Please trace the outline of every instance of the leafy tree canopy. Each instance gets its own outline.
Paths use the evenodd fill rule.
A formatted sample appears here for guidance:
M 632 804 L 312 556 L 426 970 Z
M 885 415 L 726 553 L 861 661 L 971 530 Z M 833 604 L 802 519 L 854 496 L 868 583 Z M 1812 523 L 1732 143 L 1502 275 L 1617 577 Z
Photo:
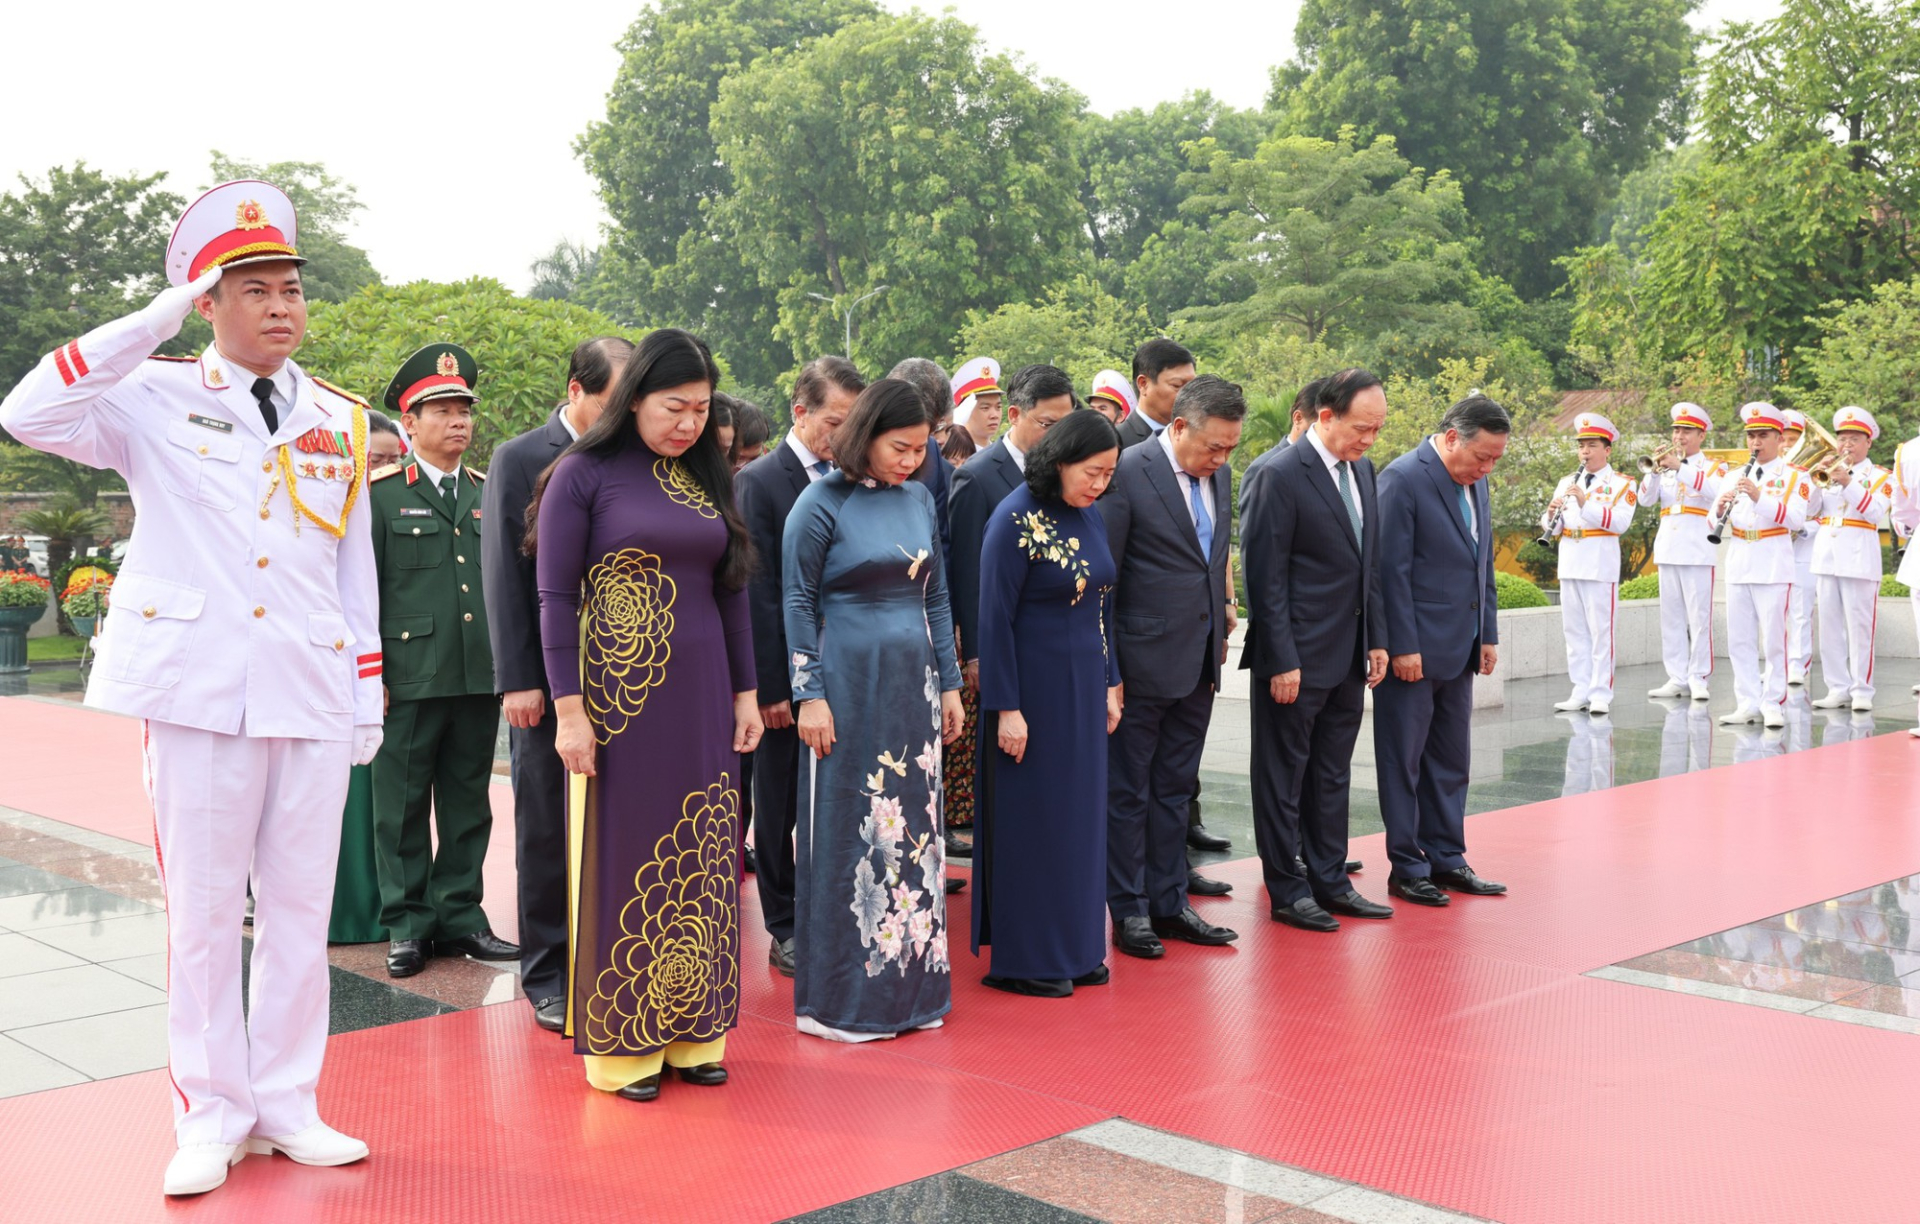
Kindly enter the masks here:
M 1109 294 L 1088 275 L 1082 274 L 1049 289 L 1040 301 L 1011 303 L 990 312 L 976 311 L 970 314 L 957 339 L 950 369 L 975 356 L 990 355 L 1000 362 L 1007 375 L 1026 365 L 1040 362 L 1062 368 L 1073 378 L 1079 395 L 1084 398 L 1096 373 L 1108 367 L 1127 372 L 1132 352 L 1154 334 L 1144 312 Z

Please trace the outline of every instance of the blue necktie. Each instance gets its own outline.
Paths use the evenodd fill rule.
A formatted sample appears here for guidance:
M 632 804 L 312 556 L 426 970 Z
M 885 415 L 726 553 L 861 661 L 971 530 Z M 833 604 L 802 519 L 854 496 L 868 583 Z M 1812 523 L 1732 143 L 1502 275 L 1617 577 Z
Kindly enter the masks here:
M 811 469 L 817 476 L 824 476 L 830 471 L 832 466 L 831 461 L 822 459 L 811 465 Z
M 1470 509 L 1466 487 L 1455 484 L 1458 495 L 1462 517 L 1477 550 L 1478 536 Z
M 1191 506 L 1194 514 L 1196 531 L 1203 556 L 1210 560 L 1213 527 L 1202 497 L 1200 480 L 1189 476 Z

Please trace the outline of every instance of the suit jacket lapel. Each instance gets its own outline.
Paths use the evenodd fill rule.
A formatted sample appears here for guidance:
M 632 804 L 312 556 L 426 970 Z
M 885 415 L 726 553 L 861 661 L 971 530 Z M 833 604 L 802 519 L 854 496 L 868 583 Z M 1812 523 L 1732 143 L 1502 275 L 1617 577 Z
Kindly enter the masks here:
M 1231 530 L 1221 530 L 1222 507 L 1227 507 L 1230 512 L 1232 495 L 1230 466 L 1223 465 L 1212 478 L 1215 511 L 1211 538 L 1212 554 L 1208 559 L 1209 565 L 1222 554 L 1231 550 Z M 1230 525 L 1231 518 L 1229 513 L 1227 517 Z
M 1460 488 L 1440 461 L 1429 441 L 1422 440 L 1420 455 L 1422 464 L 1438 490 L 1453 522 L 1469 552 L 1477 554 L 1477 545 L 1466 523 L 1456 508 L 1460 495 L 1455 490 Z M 1484 523 L 1484 518 L 1476 508 L 1476 519 Z
M 810 474 L 806 469 L 799 456 L 783 440 L 780 450 L 783 467 L 787 472 L 792 483 L 793 495 L 796 500 L 806 489 L 811 482 Z
M 419 472 L 419 479 L 412 487 L 412 491 L 443 518 L 450 523 L 455 521 L 455 508 L 449 505 L 439 486 L 430 479 L 427 472 L 423 470 Z M 462 482 L 465 478 L 463 473 L 457 480 Z
M 1005 485 L 1001 497 L 1007 495 L 1024 482 L 1024 475 L 1003 438 L 995 442 L 997 469 Z
M 1193 552 L 1204 564 L 1211 565 L 1211 558 L 1201 554 L 1198 537 L 1187 500 L 1180 491 L 1180 485 L 1164 448 L 1155 439 L 1146 464 L 1147 478 L 1161 495 L 1181 534 Z M 1215 544 L 1219 543 L 1218 515 L 1216 511 Z
M 1333 476 L 1323 460 L 1319 449 L 1310 442 L 1303 442 L 1300 448 L 1303 462 L 1308 470 L 1308 480 L 1318 491 L 1343 528 L 1339 533 L 1358 554 L 1361 550 L 1360 541 L 1355 538 L 1346 502 L 1342 498 Z

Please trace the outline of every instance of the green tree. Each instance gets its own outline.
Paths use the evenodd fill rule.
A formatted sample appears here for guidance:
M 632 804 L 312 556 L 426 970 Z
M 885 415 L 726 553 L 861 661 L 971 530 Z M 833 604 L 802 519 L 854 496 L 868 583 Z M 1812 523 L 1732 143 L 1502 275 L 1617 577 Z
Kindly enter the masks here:
M 1266 140 L 1250 158 L 1239 158 L 1209 137 L 1192 145 L 1192 159 L 1204 172 L 1184 207 L 1198 215 L 1212 215 L 1231 256 L 1221 273 L 1253 282 L 1252 295 L 1219 307 L 1194 308 L 1184 315 L 1199 331 L 1218 334 L 1263 329 L 1276 321 L 1296 329 L 1307 341 L 1340 343 L 1396 325 L 1444 326 L 1460 332 L 1473 323 L 1472 310 L 1435 292 L 1460 280 L 1468 261 L 1461 235 L 1466 223 L 1458 186 L 1445 171 L 1429 176 L 1409 164 L 1388 135 L 1360 147 L 1346 130 L 1337 141 L 1295 136 Z
M 1087 274 L 1050 288 L 1040 301 L 1008 303 L 992 311 L 971 311 L 954 344 L 953 368 L 973 356 L 990 355 L 997 359 L 1008 376 L 1026 364 L 1046 363 L 1067 371 L 1083 398 L 1095 374 L 1106 367 L 1128 371 L 1132 351 L 1154 335 L 1144 312 L 1112 296 Z
M 606 120 L 591 124 L 575 144 L 614 223 L 591 289 L 583 300 L 627 321 L 692 328 L 730 354 L 743 376 L 767 384 L 789 363 L 785 346 L 773 338 L 774 296 L 755 277 L 750 266 L 715 227 L 713 209 L 734 192 L 733 168 L 721 158 L 710 130 L 710 112 L 723 81 L 779 48 L 790 50 L 878 9 L 868 0 L 661 0 L 645 7 L 618 45 L 623 61 L 609 93 Z
M 303 367 L 381 407 L 385 388 L 405 358 L 424 344 L 442 340 L 459 343 L 473 354 L 478 370 L 475 440 L 468 459 L 483 468 L 494 446 L 545 420 L 566 393 L 566 366 L 573 347 L 596 335 L 624 335 L 637 341 L 644 333 L 622 329 L 606 316 L 575 304 L 519 298 L 494 279 L 475 278 L 454 285 L 421 281 L 397 286 L 369 286 L 344 303 L 317 302 L 312 307 L 308 337 L 299 357 Z
M 878 369 L 901 356 L 942 352 L 951 341 L 954 323 L 971 310 L 1037 298 L 1086 254 L 1071 143 L 1079 96 L 1056 84 L 1035 82 L 1009 57 L 984 51 L 973 29 L 954 19 L 914 15 L 865 18 L 789 52 L 772 54 L 722 82 L 711 128 L 735 189 L 713 209 L 726 239 L 777 301 L 776 333 L 796 361 L 843 348 L 842 319 L 834 303 L 852 301 L 883 284 L 890 290 L 864 306 L 855 320 L 855 355 Z
M 1694 0 L 1305 0 L 1296 27 L 1297 58 L 1275 72 L 1269 102 L 1293 132 L 1326 138 L 1353 124 L 1363 139 L 1393 133 L 1407 157 L 1421 167 L 1450 170 L 1464 187 L 1467 205 L 1486 240 L 1481 250 L 1485 266 L 1533 298 L 1556 284 L 1552 260 L 1588 237 L 1597 206 L 1616 181 L 1685 129 L 1684 88 L 1695 39 L 1686 21 Z
M 529 270 L 534 280 L 528 296 L 537 300 L 580 300 L 595 279 L 600 257 L 599 249 L 563 240 L 557 242 L 553 249 L 530 266 Z
M 1847 405 L 1858 405 L 1872 411 L 1886 438 L 1906 438 L 1920 431 L 1920 276 L 1910 280 L 1879 284 L 1867 299 L 1845 304 L 1817 322 L 1819 341 L 1804 351 L 1796 380 L 1801 386 L 1795 397 L 1797 405 L 1825 415 Z
M 1609 207 L 1597 216 L 1593 238 L 1596 243 L 1610 242 L 1629 258 L 1637 260 L 1643 255 L 1646 239 L 1646 232 L 1659 213 L 1676 201 L 1679 179 L 1698 169 L 1705 159 L 1706 146 L 1696 141 L 1659 151 L 1646 164 L 1626 176 Z
M 1920 212 L 1920 1 L 1873 4 L 1864 0 L 1790 0 L 1778 18 L 1763 24 L 1727 26 L 1719 52 L 1708 61 L 1701 105 L 1707 158 L 1696 170 L 1677 179 L 1675 201 L 1648 227 L 1641 297 L 1658 347 L 1667 357 L 1698 356 L 1765 383 L 1792 377 L 1795 351 L 1817 340 L 1817 320 L 1828 302 L 1855 300 L 1886 279 L 1904 279 L 1920 269 L 1920 245 L 1912 221 Z
M 1120 269 L 1134 263 L 1148 239 L 1179 218 L 1186 192 L 1181 180 L 1190 170 L 1185 147 L 1209 135 L 1235 156 L 1249 157 L 1268 130 L 1271 120 L 1255 112 L 1238 110 L 1219 102 L 1204 90 L 1147 109 L 1135 108 L 1107 117 L 1091 113 L 1082 117 L 1076 130 L 1076 150 L 1084 174 L 1079 190 L 1094 255 Z
M 258 164 L 231 158 L 216 150 L 211 153 L 210 172 L 215 183 L 241 179 L 261 179 L 284 190 L 295 207 L 297 218 L 296 248 L 307 261 L 301 272 L 308 300 L 339 302 L 366 286 L 380 283 L 380 278 L 364 249 L 346 242 L 345 235 L 354 215 L 362 209 L 355 187 L 328 172 L 322 163 L 293 161 Z

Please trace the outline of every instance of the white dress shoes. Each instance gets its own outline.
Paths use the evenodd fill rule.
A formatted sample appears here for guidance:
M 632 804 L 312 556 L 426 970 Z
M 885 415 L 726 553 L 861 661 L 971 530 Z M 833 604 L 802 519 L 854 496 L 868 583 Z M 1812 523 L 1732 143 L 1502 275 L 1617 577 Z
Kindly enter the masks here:
M 247 1140 L 246 1149 L 250 1154 L 267 1155 L 278 1152 L 303 1165 L 326 1167 L 349 1164 L 365 1158 L 369 1153 L 368 1147 L 363 1141 L 341 1134 L 323 1123 L 316 1123 L 294 1134 L 283 1136 L 252 1136 Z
M 1592 715 L 1598 717 L 1604 717 L 1608 715 L 1610 711 L 1609 705 L 1603 701 L 1592 701 L 1588 707 L 1588 712 Z
M 164 1193 L 169 1196 L 197 1195 L 216 1189 L 226 1181 L 229 1168 L 242 1160 L 248 1152 L 245 1144 L 210 1143 L 181 1146 L 169 1161 L 164 1178 Z
M 1826 695 L 1811 702 L 1812 708 L 1825 709 L 1838 709 L 1848 704 L 1848 697 L 1846 693 L 1830 690 Z
M 1730 714 L 1721 716 L 1718 721 L 1724 725 L 1736 725 L 1749 724 L 1757 720 L 1760 716 L 1758 710 L 1749 705 L 1742 705 Z
M 1652 698 L 1666 698 L 1686 696 L 1688 692 L 1688 686 L 1682 683 L 1671 679 L 1662 685 L 1648 691 L 1648 696 Z
M 1690 682 L 1690 696 L 1693 701 L 1704 701 L 1709 699 L 1710 695 L 1708 685 L 1703 682 Z
M 1765 711 L 1763 721 L 1765 727 L 1771 729 L 1784 727 L 1786 722 L 1782 708 L 1778 706 L 1770 706 Z
M 1567 712 L 1572 712 L 1586 709 L 1588 704 L 1584 699 L 1571 698 L 1555 703 L 1553 707 L 1556 711 Z
M 1851 711 L 1858 713 L 1864 713 L 1871 712 L 1873 705 L 1872 701 L 1865 697 L 1854 697 L 1851 703 Z

